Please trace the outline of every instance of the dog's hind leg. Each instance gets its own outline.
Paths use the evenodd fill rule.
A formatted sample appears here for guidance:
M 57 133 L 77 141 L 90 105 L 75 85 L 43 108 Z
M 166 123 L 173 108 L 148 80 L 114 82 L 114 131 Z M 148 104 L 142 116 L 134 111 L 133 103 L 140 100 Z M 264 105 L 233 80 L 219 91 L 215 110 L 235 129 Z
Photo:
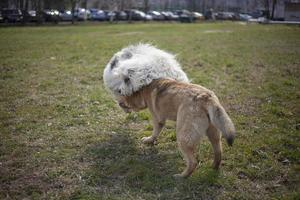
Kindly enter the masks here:
M 180 174 L 174 175 L 176 177 L 187 177 L 191 175 L 195 169 L 198 163 L 195 156 L 196 148 L 198 145 L 200 140 L 205 134 L 209 126 L 209 121 L 206 115 L 194 109 L 187 109 L 186 107 L 182 107 L 178 112 L 177 116 L 176 133 L 178 146 L 180 150 L 184 157 L 186 163 L 186 167 L 184 171 Z M 191 110 L 194 111 L 195 112 L 191 112 Z
M 221 161 L 222 153 L 221 136 L 220 132 L 214 127 L 215 126 L 210 125 L 207 131 L 207 136 L 209 139 L 213 147 L 214 153 L 214 157 L 213 168 L 217 170 L 219 168 Z
M 196 147 L 195 145 L 191 145 L 183 139 L 179 139 L 178 141 L 178 145 L 180 150 L 184 157 L 184 159 L 186 163 L 186 167 L 184 171 L 180 174 L 175 174 L 174 177 L 180 177 L 184 178 L 190 176 L 193 172 L 195 169 L 197 165 L 197 160 L 195 156 L 195 151 Z

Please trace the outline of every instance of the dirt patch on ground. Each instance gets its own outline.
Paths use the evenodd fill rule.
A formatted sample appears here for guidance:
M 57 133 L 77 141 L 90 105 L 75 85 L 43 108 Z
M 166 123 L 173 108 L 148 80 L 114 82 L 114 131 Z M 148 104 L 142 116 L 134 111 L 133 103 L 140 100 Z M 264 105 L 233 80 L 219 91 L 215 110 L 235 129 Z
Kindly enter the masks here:
M 259 99 L 254 97 L 249 97 L 241 104 L 237 104 L 229 99 L 226 100 L 225 105 L 226 109 L 227 109 L 236 113 L 246 115 L 253 115 L 258 111 L 259 105 L 263 102 Z
M 124 36 L 129 35 L 127 36 L 134 35 L 143 34 L 143 32 L 124 32 L 126 33 L 121 33 L 115 34 L 120 36 Z
M 202 33 L 231 33 L 234 31 L 228 30 L 207 30 Z

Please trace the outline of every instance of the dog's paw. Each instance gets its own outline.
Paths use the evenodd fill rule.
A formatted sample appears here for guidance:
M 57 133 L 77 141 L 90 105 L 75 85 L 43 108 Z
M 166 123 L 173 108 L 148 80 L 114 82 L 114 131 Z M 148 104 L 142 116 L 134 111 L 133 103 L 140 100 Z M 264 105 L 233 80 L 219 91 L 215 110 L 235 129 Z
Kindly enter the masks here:
M 150 136 L 151 137 L 144 137 L 140 140 L 145 144 L 154 144 L 155 140 Z

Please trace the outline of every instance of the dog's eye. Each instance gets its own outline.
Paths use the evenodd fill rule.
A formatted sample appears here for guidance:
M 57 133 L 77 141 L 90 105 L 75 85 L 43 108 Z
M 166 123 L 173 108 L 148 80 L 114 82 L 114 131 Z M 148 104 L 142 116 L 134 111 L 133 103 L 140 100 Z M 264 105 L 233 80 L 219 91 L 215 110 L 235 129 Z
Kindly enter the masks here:
M 121 90 L 119 88 L 118 93 L 121 94 Z
M 126 59 L 130 59 L 132 56 L 133 55 L 129 52 L 125 52 L 122 57 Z
M 131 78 L 127 77 L 124 79 L 124 81 L 126 84 L 129 83 L 130 79 Z

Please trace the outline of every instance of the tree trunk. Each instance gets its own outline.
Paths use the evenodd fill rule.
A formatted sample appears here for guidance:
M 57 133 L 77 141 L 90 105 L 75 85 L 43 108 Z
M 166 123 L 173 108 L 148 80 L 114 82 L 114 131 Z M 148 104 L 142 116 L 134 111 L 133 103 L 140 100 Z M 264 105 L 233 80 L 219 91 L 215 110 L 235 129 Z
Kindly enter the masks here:
M 189 2 L 190 6 L 189 4 L 190 10 L 191 11 L 195 12 L 196 10 L 195 6 L 196 8 L 196 4 L 195 0 L 190 0 Z
M 130 9 L 129 13 L 128 22 L 131 23 L 132 23 L 132 17 L 133 11 Z
M 42 10 L 43 4 L 43 0 L 37 0 L 37 14 L 38 18 L 37 22 L 38 24 L 42 24 L 43 22 L 43 15 Z
M 84 0 L 82 6 L 85 10 L 85 12 L 84 17 L 86 21 L 88 19 L 87 10 L 87 0 Z
M 75 22 L 75 8 L 76 4 L 75 0 L 71 0 L 71 5 L 72 9 L 71 7 L 72 11 L 72 24 L 76 23 Z
M 123 11 L 124 9 L 124 0 L 121 0 L 119 9 L 121 10 L 119 11 Z
M 146 14 L 149 10 L 149 0 L 144 0 L 144 11 Z
M 269 6 L 269 0 L 264 0 L 264 5 L 266 13 L 267 20 L 268 19 L 270 19 L 270 6 L 269 8 L 270 4 Z
M 205 14 L 206 12 L 206 0 L 203 0 L 202 5 L 202 13 Z
M 19 0 L 19 9 L 22 10 L 24 9 L 24 0 Z
M 277 2 L 277 0 L 273 0 L 272 9 L 271 19 L 274 19 L 274 15 Z
M 29 0 L 25 0 L 25 3 L 24 8 L 22 12 L 26 12 L 24 16 L 23 14 L 23 21 L 22 19 L 23 24 L 26 24 L 28 21 L 28 12 L 27 14 L 29 4 Z

